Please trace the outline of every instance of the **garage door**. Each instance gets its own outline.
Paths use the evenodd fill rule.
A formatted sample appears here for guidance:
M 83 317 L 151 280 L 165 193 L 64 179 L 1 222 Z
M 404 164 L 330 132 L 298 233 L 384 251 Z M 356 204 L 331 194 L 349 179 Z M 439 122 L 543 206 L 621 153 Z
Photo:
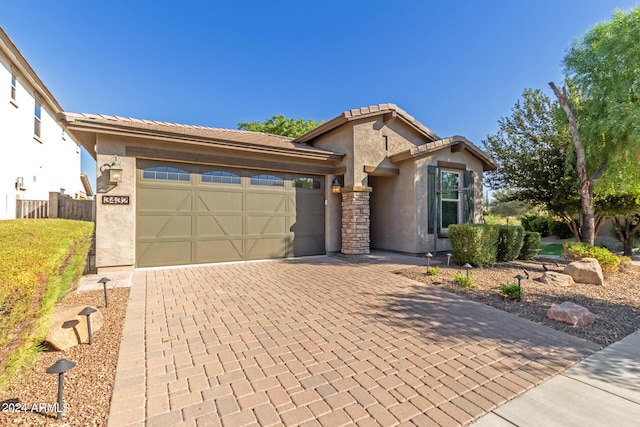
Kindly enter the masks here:
M 288 174 L 265 171 L 235 169 L 201 165 L 174 164 L 145 161 L 138 161 L 136 249 L 137 267 L 144 267 L 315 255 L 324 253 L 324 177 Z

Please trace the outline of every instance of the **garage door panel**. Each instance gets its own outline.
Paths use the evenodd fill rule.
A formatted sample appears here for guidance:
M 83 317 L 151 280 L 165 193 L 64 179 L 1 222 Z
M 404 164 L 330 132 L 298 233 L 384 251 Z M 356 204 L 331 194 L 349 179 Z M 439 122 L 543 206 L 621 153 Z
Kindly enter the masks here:
M 246 205 L 245 212 L 265 212 L 274 213 L 279 212 L 283 213 L 286 212 L 287 202 L 286 204 L 287 195 L 283 194 L 257 193 L 259 192 L 252 191 L 246 193 Z
M 251 215 L 247 215 L 247 223 L 246 234 L 251 235 L 274 234 L 285 234 L 289 231 L 287 225 L 287 218 L 283 216 Z
M 160 210 L 173 211 L 190 211 L 193 209 L 192 205 L 193 191 L 182 189 L 178 189 L 151 187 L 153 188 L 146 188 L 139 194 L 137 203 L 139 211 L 156 211 Z
M 192 217 L 189 215 L 146 215 L 142 221 L 138 221 L 138 236 L 142 239 L 170 237 L 184 237 L 190 239 L 193 234 L 192 223 Z
M 142 242 L 138 240 L 138 265 L 148 267 L 171 265 L 189 264 L 192 263 L 192 242 L 190 241 L 164 241 L 160 243 Z
M 202 238 L 228 236 L 242 236 L 243 232 L 243 217 L 235 215 L 219 215 L 199 215 L 197 222 L 197 235 Z
M 184 165 L 153 161 L 139 161 L 140 168 L 145 167 L 146 176 L 139 168 L 137 194 L 137 267 L 290 257 L 289 256 L 324 254 L 324 195 L 321 178 L 304 177 L 292 175 L 227 168 L 222 169 L 200 165 Z M 180 170 L 176 178 L 164 172 L 164 168 Z M 321 184 L 314 183 L 317 178 Z
M 243 240 L 241 239 L 234 240 L 230 239 L 224 240 L 199 240 L 197 244 L 196 256 L 195 263 L 202 263 L 213 262 L 236 261 L 243 260 Z
M 198 211 L 223 212 L 236 212 L 241 213 L 243 209 L 243 193 L 238 191 L 233 192 L 229 190 L 216 191 L 208 190 L 203 191 L 199 191 L 199 194 L 197 206 Z
M 246 239 L 247 250 L 246 259 L 255 259 L 283 258 L 293 255 L 290 249 L 290 242 L 291 238 L 286 238 L 279 237 L 267 238 L 263 238 L 257 239 Z

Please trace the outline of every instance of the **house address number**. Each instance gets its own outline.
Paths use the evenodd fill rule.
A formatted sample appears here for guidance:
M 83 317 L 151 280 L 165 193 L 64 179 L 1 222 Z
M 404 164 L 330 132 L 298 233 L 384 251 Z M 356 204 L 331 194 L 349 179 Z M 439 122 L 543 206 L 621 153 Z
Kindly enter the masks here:
M 130 200 L 129 196 L 108 196 L 104 195 L 106 196 L 102 196 L 102 204 L 107 205 L 129 205 L 129 200 Z

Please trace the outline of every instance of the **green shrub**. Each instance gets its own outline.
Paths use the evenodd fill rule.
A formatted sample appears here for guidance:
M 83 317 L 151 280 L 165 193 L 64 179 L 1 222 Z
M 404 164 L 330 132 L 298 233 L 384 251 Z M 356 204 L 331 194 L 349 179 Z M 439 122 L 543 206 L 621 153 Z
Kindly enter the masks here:
M 541 237 L 540 233 L 528 231 L 524 235 L 523 244 L 519 254 L 518 259 L 525 260 L 529 260 L 534 258 L 537 256 L 540 245 Z
M 549 233 L 561 239 L 565 239 L 573 237 L 573 233 L 570 227 L 566 222 L 562 221 L 553 220 L 549 220 Z
M 496 262 L 497 252 L 498 228 L 495 226 L 484 224 L 458 224 L 449 226 L 449 235 L 453 257 L 455 262 L 459 264 L 463 264 L 468 263 L 477 267 L 492 265 Z
M 453 273 L 454 281 L 456 283 L 460 285 L 461 286 L 468 288 L 476 288 L 479 286 L 473 282 L 471 278 L 471 274 L 468 275 L 464 273 Z
M 429 267 L 426 272 L 426 275 L 431 276 L 439 275 L 441 273 L 441 269 L 438 267 Z
M 606 248 L 599 247 L 579 242 L 568 242 L 564 244 L 563 249 L 564 254 L 567 259 L 572 261 L 584 258 L 595 258 L 599 263 L 603 271 L 610 271 L 615 269 L 620 265 L 621 259 L 620 257 L 614 254 Z
M 521 218 L 521 223 L 525 230 L 526 231 L 536 232 L 541 234 L 541 237 L 546 237 L 550 235 L 549 224 L 549 219 L 535 215 L 528 215 Z
M 520 300 L 522 296 L 522 288 L 513 282 L 509 284 L 505 284 L 500 286 L 500 293 L 506 298 L 512 300 Z
M 499 226 L 498 229 L 497 252 L 497 261 L 512 261 L 518 258 L 522 249 L 524 238 L 524 228 L 520 226 Z

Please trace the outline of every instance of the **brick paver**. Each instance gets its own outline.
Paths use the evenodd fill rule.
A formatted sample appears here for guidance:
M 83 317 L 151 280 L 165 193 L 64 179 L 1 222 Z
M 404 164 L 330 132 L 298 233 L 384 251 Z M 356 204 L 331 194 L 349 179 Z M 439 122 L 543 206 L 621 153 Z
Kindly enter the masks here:
M 464 425 L 570 366 L 598 349 L 594 344 L 398 276 L 392 271 L 422 263 L 418 258 L 377 253 L 366 262 L 351 263 L 337 257 L 317 257 L 291 260 L 225 264 L 135 271 L 121 347 L 109 425 L 242 425 L 246 424 L 273 425 L 372 425 Z

